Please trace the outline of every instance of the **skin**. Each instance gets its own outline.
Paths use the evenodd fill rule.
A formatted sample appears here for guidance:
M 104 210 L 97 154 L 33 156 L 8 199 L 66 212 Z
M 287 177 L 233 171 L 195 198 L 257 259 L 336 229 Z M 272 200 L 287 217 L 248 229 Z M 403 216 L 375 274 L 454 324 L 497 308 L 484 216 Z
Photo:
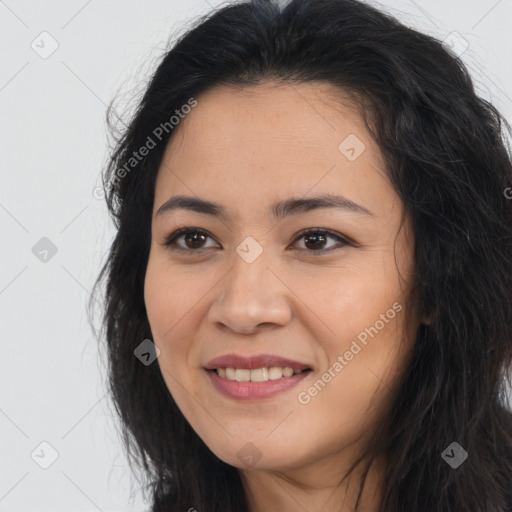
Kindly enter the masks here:
M 350 100 L 330 84 L 318 83 L 283 85 L 268 83 L 244 88 L 216 87 L 197 97 L 198 104 L 180 123 L 168 145 L 157 177 L 152 224 L 152 240 L 145 282 L 145 300 L 152 333 L 160 354 L 157 360 L 170 393 L 195 431 L 220 459 L 240 469 L 252 512 L 354 510 L 358 473 L 339 484 L 376 422 L 392 402 L 396 380 L 407 366 L 419 320 L 405 305 L 413 273 L 413 233 L 407 218 L 401 229 L 402 203 L 385 174 L 381 154 Z M 204 367 L 212 358 L 229 353 L 248 355 L 270 353 L 309 364 L 313 371 L 295 387 L 271 398 L 243 402 L 224 397 L 213 387 Z M 323 193 L 339 193 L 371 211 L 372 216 L 340 209 L 320 209 L 275 220 L 269 215 L 269 204 L 279 200 L 314 196 Z M 305 405 L 298 400 L 350 347 L 359 334 L 377 322 L 396 302 L 404 307 L 377 332 L 332 380 Z M 221 203 L 232 217 L 227 220 L 183 209 L 156 216 L 159 206 L 178 193 Z M 373 464 L 364 491 L 361 511 L 376 512 L 382 490 L 380 482 L 385 460 Z M 182 236 L 175 244 L 190 252 L 174 252 L 163 244 L 172 232 L 185 226 L 204 229 L 210 235 L 195 245 Z M 354 240 L 354 245 L 339 245 L 336 239 L 310 243 L 296 235 L 305 228 L 324 228 Z M 349 134 L 354 134 L 365 144 L 365 150 L 352 162 L 337 148 Z M 264 252 L 249 264 L 235 250 L 248 235 L 255 239 Z M 236 453 L 250 441 L 261 458 L 249 466 Z

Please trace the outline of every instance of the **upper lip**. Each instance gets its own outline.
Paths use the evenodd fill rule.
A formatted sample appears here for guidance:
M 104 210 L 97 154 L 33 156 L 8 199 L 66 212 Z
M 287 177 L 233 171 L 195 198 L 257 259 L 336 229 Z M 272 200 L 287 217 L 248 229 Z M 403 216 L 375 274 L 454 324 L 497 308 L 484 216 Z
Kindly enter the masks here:
M 269 354 L 264 354 L 246 357 L 235 354 L 227 354 L 213 359 L 207 363 L 205 367 L 208 370 L 223 368 L 252 369 L 274 367 L 289 367 L 295 370 L 311 369 L 309 365 L 289 359 Z

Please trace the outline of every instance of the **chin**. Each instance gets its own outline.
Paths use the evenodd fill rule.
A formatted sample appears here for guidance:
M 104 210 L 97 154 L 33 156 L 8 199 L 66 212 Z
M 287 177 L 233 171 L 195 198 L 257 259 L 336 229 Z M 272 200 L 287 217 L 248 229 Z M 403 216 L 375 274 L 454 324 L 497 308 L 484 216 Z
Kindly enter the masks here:
M 209 447 L 212 452 L 220 459 L 232 466 L 245 470 L 278 471 L 296 468 L 298 464 L 296 450 L 288 450 L 281 446 L 281 449 L 276 450 L 276 446 L 267 439 L 258 440 L 257 436 L 248 436 L 241 440 L 235 440 L 227 446 L 219 447 Z M 289 456 L 294 455 L 293 459 Z

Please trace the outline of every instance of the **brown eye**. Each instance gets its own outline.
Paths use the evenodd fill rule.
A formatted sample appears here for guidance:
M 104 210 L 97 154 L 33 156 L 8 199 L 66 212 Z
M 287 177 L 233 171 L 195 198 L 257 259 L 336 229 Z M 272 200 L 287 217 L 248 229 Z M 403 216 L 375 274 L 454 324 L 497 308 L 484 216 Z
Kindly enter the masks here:
M 199 229 L 187 228 L 183 228 L 171 234 L 166 240 L 164 244 L 166 246 L 173 250 L 188 252 L 198 252 L 203 249 L 208 247 L 204 246 L 206 240 L 211 237 L 206 231 Z M 177 244 L 178 239 L 183 239 L 184 245 L 185 246 Z
M 335 233 L 325 230 L 315 229 L 311 229 L 301 232 L 295 241 L 303 239 L 306 249 L 308 252 L 321 254 L 339 248 L 340 244 L 342 246 L 349 245 L 349 243 L 346 239 Z M 338 243 L 331 247 L 325 248 L 328 238 L 337 241 Z
M 314 234 L 309 234 L 304 236 L 305 244 L 308 249 L 323 249 L 327 238 L 326 235 L 313 233 Z
M 194 232 L 192 233 L 188 233 L 184 235 L 183 235 L 185 243 L 186 244 L 188 248 L 196 249 L 202 247 L 205 241 L 206 237 L 206 235 L 199 233 Z

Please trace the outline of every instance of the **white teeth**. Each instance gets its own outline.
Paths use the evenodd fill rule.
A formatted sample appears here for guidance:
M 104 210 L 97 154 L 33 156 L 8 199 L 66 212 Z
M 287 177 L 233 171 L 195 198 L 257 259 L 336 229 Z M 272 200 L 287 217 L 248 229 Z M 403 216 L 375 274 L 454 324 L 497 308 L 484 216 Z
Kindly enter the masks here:
M 217 369 L 217 374 L 221 377 L 240 382 L 263 382 L 269 380 L 274 380 L 286 377 L 290 377 L 303 371 L 304 370 L 295 370 L 290 367 L 271 367 L 267 368 L 261 368 L 249 370 L 250 369 L 220 368 Z
M 250 371 L 250 380 L 253 382 L 260 382 L 268 380 L 269 377 L 267 368 L 261 368 L 259 369 L 254 369 Z
M 251 380 L 251 370 L 247 369 L 236 369 L 235 376 L 235 380 L 239 381 L 240 382 L 247 382 Z
M 272 367 L 270 368 L 269 369 L 269 379 L 271 380 L 275 380 L 283 377 L 283 369 L 279 367 Z
M 284 377 L 289 377 L 293 375 L 294 374 L 294 370 L 291 368 L 287 367 L 283 369 L 282 373 Z

